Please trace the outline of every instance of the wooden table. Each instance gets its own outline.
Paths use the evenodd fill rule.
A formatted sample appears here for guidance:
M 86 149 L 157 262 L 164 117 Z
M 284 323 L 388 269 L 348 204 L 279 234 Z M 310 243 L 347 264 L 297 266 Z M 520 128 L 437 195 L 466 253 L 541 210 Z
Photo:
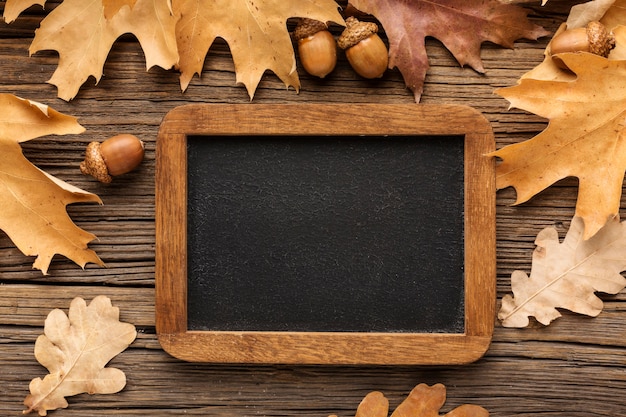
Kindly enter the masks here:
M 72 205 L 68 210 L 73 220 L 82 228 L 99 236 L 91 245 L 108 267 L 89 265 L 83 270 L 63 257 L 55 257 L 47 277 L 31 267 L 33 259 L 23 256 L 3 233 L 0 239 L 0 415 L 19 416 L 30 380 L 48 373 L 33 357 L 35 339 L 42 333 L 44 319 L 54 307 L 66 310 L 74 296 L 90 300 L 98 295 L 107 295 L 121 310 L 121 319 L 134 324 L 138 330 L 137 341 L 110 363 L 127 373 L 127 386 L 119 394 L 92 396 L 85 394 L 69 398 L 70 408 L 50 413 L 55 416 L 98 416 L 121 415 L 303 416 L 352 415 L 361 399 L 370 391 L 383 391 L 394 409 L 417 383 L 444 383 L 448 397 L 442 413 L 466 402 L 483 406 L 494 416 L 626 416 L 626 291 L 614 296 L 601 295 L 606 307 L 596 319 L 567 312 L 547 328 L 536 323 L 525 329 L 504 329 L 497 322 L 492 344 L 484 357 L 471 365 L 431 367 L 240 366 L 185 363 L 171 357 L 161 349 L 155 334 L 154 303 L 155 245 L 154 200 L 155 140 L 162 117 L 175 107 L 187 103 L 311 103 L 315 102 L 388 103 L 413 103 L 413 99 L 397 70 L 390 70 L 381 81 L 359 80 L 342 56 L 335 72 L 324 81 L 301 74 L 302 86 L 300 93 L 285 89 L 281 81 L 269 73 L 265 75 L 252 102 L 243 87 L 235 84 L 234 66 L 226 44 L 218 41 L 207 58 L 202 78 L 194 78 L 187 92 L 181 93 L 177 73 L 156 68 L 146 72 L 143 53 L 134 38 L 127 36 L 114 45 L 104 69 L 105 75 L 97 86 L 90 79 L 71 103 L 56 98 L 56 88 L 46 83 L 58 64 L 55 52 L 41 52 L 29 58 L 27 49 L 43 14 L 36 6 L 11 25 L 0 25 L 1 91 L 47 104 L 59 111 L 76 117 L 87 130 L 82 135 L 46 137 L 23 144 L 24 153 L 35 165 L 68 182 L 100 196 L 105 205 Z M 461 68 L 439 42 L 428 39 L 427 46 L 431 64 L 422 100 L 423 104 L 463 104 L 475 107 L 491 121 L 498 147 L 531 138 L 546 127 L 546 120 L 522 111 L 508 109 L 508 102 L 493 93 L 495 88 L 514 85 L 521 75 L 541 61 L 548 37 L 537 42 L 520 40 L 511 51 L 486 42 L 482 51 L 486 74 L 481 76 L 470 68 Z M 564 180 L 521 206 L 511 207 L 515 194 L 511 188 L 497 192 L 497 299 L 510 292 L 510 274 L 517 269 L 530 272 L 534 238 L 543 227 L 556 226 L 562 239 L 574 213 L 577 189 L 575 180 Z M 138 170 L 105 186 L 78 172 L 86 143 L 123 132 L 134 133 L 146 142 L 146 159 Z M 543 8 L 533 2 L 531 19 L 553 32 L 566 17 L 573 1 L 551 1 Z

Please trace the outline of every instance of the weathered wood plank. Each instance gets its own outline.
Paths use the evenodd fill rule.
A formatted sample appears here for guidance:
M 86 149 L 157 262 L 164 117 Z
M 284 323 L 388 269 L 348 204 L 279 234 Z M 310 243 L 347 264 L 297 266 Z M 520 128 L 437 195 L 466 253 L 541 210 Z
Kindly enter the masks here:
M 44 319 L 53 307 L 66 311 L 72 298 L 80 296 L 89 301 L 98 294 L 108 295 L 120 309 L 122 318 L 136 325 L 140 333 L 134 344 L 111 363 L 126 372 L 129 384 L 120 394 L 95 396 L 81 395 L 69 399 L 70 408 L 53 413 L 60 416 L 212 415 L 325 416 L 332 413 L 351 417 L 363 396 L 374 389 L 384 391 L 394 408 L 416 383 L 444 383 L 448 388 L 448 400 L 442 412 L 467 402 L 487 407 L 492 416 L 626 416 L 626 291 L 614 296 L 600 294 L 606 306 L 596 319 L 567 313 L 547 328 L 534 323 L 527 329 L 505 329 L 496 324 L 493 342 L 484 358 L 470 366 L 432 367 L 314 367 L 200 365 L 177 361 L 162 351 L 154 333 L 154 154 L 157 129 L 165 114 L 178 105 L 207 102 L 238 103 L 414 103 L 398 71 L 390 69 L 381 81 L 358 80 L 341 55 L 337 70 L 323 81 L 301 74 L 301 93 L 288 89 L 272 73 L 266 73 L 252 102 L 243 87 L 235 84 L 234 66 L 226 44 L 219 40 L 212 48 L 201 78 L 195 76 L 186 92 L 181 92 L 176 71 L 153 68 L 146 72 L 144 53 L 132 37 L 124 37 L 114 45 L 105 66 L 105 75 L 97 85 L 90 79 L 71 103 L 57 99 L 55 87 L 46 83 L 59 63 L 56 51 L 41 51 L 29 58 L 27 49 L 42 18 L 61 1 L 49 1 L 44 11 L 39 5 L 29 8 L 15 23 L 0 26 L 0 90 L 42 102 L 77 118 L 87 131 L 80 135 L 41 138 L 22 145 L 28 158 L 43 169 L 102 198 L 104 205 L 73 205 L 67 209 L 75 223 L 99 237 L 91 245 L 106 262 L 107 269 L 90 265 L 84 270 L 60 256 L 54 259 L 48 277 L 30 267 L 34 259 L 23 256 L 2 232 L 0 236 L 0 415 L 20 415 L 30 379 L 45 376 L 46 370 L 33 359 L 34 341 L 43 330 Z M 438 40 L 426 40 L 430 63 L 422 104 L 467 104 L 480 110 L 492 124 L 498 147 L 532 138 L 547 126 L 546 120 L 523 111 L 508 108 L 508 102 L 493 92 L 498 88 L 514 85 L 519 77 L 542 60 L 548 37 L 537 42 L 521 40 L 510 50 L 485 42 L 481 53 L 486 72 L 483 76 L 470 68 L 462 68 Z M 510 275 L 516 268 L 529 273 L 536 234 L 545 227 L 556 226 L 561 238 L 567 233 L 576 201 L 577 181 L 566 179 L 519 206 L 511 206 L 516 196 L 512 189 L 497 192 L 497 297 L 510 293 Z M 147 143 L 146 159 L 139 170 L 105 186 L 77 172 L 86 144 L 122 132 L 134 133 Z M 532 10 L 531 19 L 554 32 L 576 1 L 551 1 L 543 8 L 539 1 L 523 3 Z

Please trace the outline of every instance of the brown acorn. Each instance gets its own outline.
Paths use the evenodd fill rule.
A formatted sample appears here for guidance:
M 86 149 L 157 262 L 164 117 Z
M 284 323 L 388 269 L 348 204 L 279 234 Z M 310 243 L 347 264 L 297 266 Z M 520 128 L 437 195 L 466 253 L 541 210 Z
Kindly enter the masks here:
M 388 66 L 388 51 L 386 46 L 382 40 L 378 35 L 378 24 L 371 22 L 362 22 L 352 16 L 346 19 L 346 28 L 337 40 L 338 46 L 345 51 L 346 56 L 353 69 L 362 77 L 370 79 L 382 77 Z
M 108 183 L 112 182 L 112 177 L 124 174 L 129 172 L 136 168 L 142 162 L 144 155 L 144 143 L 132 134 L 121 134 L 112 137 L 101 143 L 97 142 L 92 142 L 87 145 L 85 159 L 80 165 L 80 169 L 83 174 L 92 176 L 99 181 L 104 183 Z
M 568 29 L 560 33 L 553 38 L 550 44 L 550 53 L 553 57 L 554 62 L 561 68 L 567 69 L 562 60 L 556 56 L 561 53 L 572 52 L 589 52 L 606 58 L 615 46 L 615 37 L 603 24 L 597 21 L 591 21 L 584 27 Z
M 333 35 L 329 32 L 326 24 L 320 21 L 306 18 L 301 18 L 294 30 L 294 37 L 298 45 L 298 52 L 301 64 L 307 73 L 318 77 L 323 78 L 334 70 L 337 60 L 337 46 Z

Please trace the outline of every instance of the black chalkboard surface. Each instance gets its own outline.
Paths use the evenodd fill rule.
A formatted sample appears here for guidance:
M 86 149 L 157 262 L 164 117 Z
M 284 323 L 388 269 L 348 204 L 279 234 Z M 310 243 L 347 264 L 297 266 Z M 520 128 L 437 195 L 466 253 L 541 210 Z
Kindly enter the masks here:
M 484 155 L 493 149 L 493 136 L 486 120 L 472 109 L 460 106 L 386 105 L 306 105 L 193 105 L 176 108 L 163 120 L 157 144 L 157 267 L 156 282 L 157 332 L 164 349 L 177 357 L 193 361 L 261 363 L 389 363 L 417 364 L 468 363 L 480 357 L 488 347 L 493 327 L 495 300 L 495 194 L 492 162 Z

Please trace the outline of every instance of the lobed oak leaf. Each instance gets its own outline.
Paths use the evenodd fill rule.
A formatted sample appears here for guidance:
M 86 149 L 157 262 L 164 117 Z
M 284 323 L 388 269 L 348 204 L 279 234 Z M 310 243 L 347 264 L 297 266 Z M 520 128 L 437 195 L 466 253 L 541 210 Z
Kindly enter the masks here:
M 57 87 L 59 97 L 65 100 L 70 100 L 75 97 L 83 83 L 92 75 L 98 83 L 102 76 L 104 64 L 114 42 L 123 34 L 130 33 L 136 36 L 145 54 L 147 70 L 155 65 L 167 69 L 172 68 L 178 60 L 178 53 L 176 47 L 175 28 L 176 20 L 171 11 L 171 4 L 169 0 L 65 0 L 49 13 L 35 32 L 35 36 L 29 50 L 30 55 L 43 50 L 56 50 L 59 54 L 59 64 L 49 82 Z M 15 15 L 12 11 L 9 19 Z
M 516 204 L 520 204 L 559 180 L 568 177 L 576 177 L 580 180 L 575 214 L 583 219 L 585 227 L 584 238 L 589 239 L 611 218 L 618 213 L 626 164 L 626 143 L 624 139 L 626 132 L 626 61 L 611 60 L 588 53 L 567 53 L 559 55 L 577 77 L 572 81 L 551 81 L 523 78 L 517 86 L 499 89 L 495 92 L 510 101 L 511 106 L 526 110 L 549 119 L 548 127 L 532 139 L 502 148 L 490 154 L 503 160 L 496 167 L 496 185 L 499 190 L 512 185 L 517 193 Z
M 44 6 L 46 0 L 6 0 L 5 7 L 3 13 L 3 17 L 6 23 L 10 23 L 14 21 L 23 11 L 30 7 L 34 5 Z
M 546 30 L 529 22 L 527 18 L 528 11 L 516 5 L 505 4 L 497 0 L 470 0 L 466 1 L 450 0 L 417 0 L 413 1 L 399 0 L 351 0 L 351 4 L 357 9 L 375 16 L 381 23 L 389 40 L 389 68 L 397 67 L 401 73 L 408 88 L 414 93 L 415 101 L 419 102 L 423 91 L 424 81 L 429 66 L 425 43 L 425 38 L 431 36 L 441 41 L 454 56 L 461 66 L 468 65 L 481 73 L 485 71 L 480 56 L 480 49 L 483 42 L 488 41 L 511 49 L 515 40 L 522 38 L 537 39 L 548 34 Z
M 337 3 L 333 0 L 302 0 L 298 1 L 264 0 L 253 1 L 249 0 L 188 0 L 173 2 L 175 14 L 181 17 L 176 29 L 180 59 L 177 66 L 181 73 L 180 81 L 182 90 L 186 89 L 195 74 L 201 75 L 204 62 L 210 47 L 218 36 L 222 38 L 229 44 L 236 71 L 236 82 L 244 84 L 251 100 L 265 71 L 270 70 L 278 76 L 287 87 L 292 86 L 298 91 L 300 87 L 292 41 L 286 26 L 287 19 L 293 17 L 305 17 L 325 22 L 332 21 L 344 25 L 344 21 L 339 13 Z
M 96 296 L 88 306 L 82 298 L 76 298 L 71 302 L 68 315 L 58 309 L 52 310 L 45 321 L 44 334 L 38 337 L 35 344 L 35 358 L 51 372 L 43 378 L 34 378 L 29 385 L 30 393 L 23 402 L 28 408 L 22 413 L 26 414 L 36 410 L 41 417 L 47 415 L 47 411 L 68 407 L 65 397 L 82 393 L 97 394 L 116 393 L 123 389 L 126 383 L 125 373 L 116 368 L 106 367 L 110 360 L 127 348 L 136 338 L 136 331 L 133 324 L 119 322 L 119 309 L 112 306 L 110 299 L 104 296 Z
M 9 94 L 0 94 L 0 193 L 0 227 L 14 243 L 21 252 L 28 256 L 37 256 L 33 267 L 41 270 L 45 274 L 54 255 L 58 253 L 67 257 L 83 267 L 89 262 L 104 265 L 98 256 L 91 250 L 87 249 L 87 243 L 93 240 L 95 236 L 77 227 L 71 220 L 65 209 L 68 204 L 82 202 L 102 203 L 98 196 L 81 190 L 47 174 L 33 165 L 24 156 L 18 143 L 49 134 L 61 134 L 80 133 L 85 130 L 74 118 L 57 112 L 41 104 L 19 98 Z
M 440 417 L 439 411 L 446 400 L 446 387 L 442 384 L 434 384 L 432 387 L 422 383 L 414 387 L 407 397 L 394 411 L 390 417 Z M 386 397 L 377 390 L 368 394 L 362 401 L 357 409 L 355 417 L 387 417 L 389 403 Z M 443 417 L 489 417 L 489 412 L 482 407 L 469 404 L 464 404 L 445 414 Z
M 626 269 L 626 222 L 621 222 L 616 215 L 596 234 L 588 240 L 583 239 L 583 220 L 577 216 L 573 219 L 569 230 L 561 244 L 556 229 L 550 227 L 543 230 L 538 234 L 535 243 L 537 247 L 533 253 L 531 274 L 529 278 L 523 271 L 514 271 L 511 277 L 511 283 L 514 296 L 504 295 L 498 317 L 504 327 L 526 327 L 529 323 L 529 317 L 533 317 L 546 326 L 561 315 L 556 308 L 564 308 L 573 312 L 590 316 L 596 316 L 602 311 L 603 305 L 602 300 L 596 296 L 595 292 L 615 294 L 626 287 L 626 280 L 620 273 Z

